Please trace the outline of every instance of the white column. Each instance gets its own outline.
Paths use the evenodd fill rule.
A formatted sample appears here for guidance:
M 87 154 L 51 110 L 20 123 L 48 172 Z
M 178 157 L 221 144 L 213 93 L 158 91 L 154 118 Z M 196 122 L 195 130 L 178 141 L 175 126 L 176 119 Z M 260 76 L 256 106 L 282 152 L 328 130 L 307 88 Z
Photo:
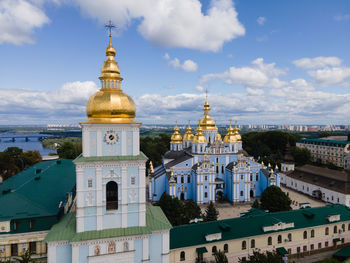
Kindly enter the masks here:
M 169 232 L 167 232 L 162 234 L 162 263 L 168 263 L 169 261 Z
M 121 155 L 126 155 L 126 148 L 127 144 L 126 131 L 123 129 L 121 132 Z
M 90 143 L 89 134 L 89 130 L 88 130 L 84 127 L 83 126 L 82 134 L 83 150 L 83 156 L 85 157 L 89 157 L 90 155 Z
M 79 246 L 73 245 L 72 248 L 72 262 L 79 262 Z
M 48 243 L 48 252 L 47 250 L 48 256 L 48 262 L 51 263 L 56 263 L 56 245 L 51 243 Z
M 96 141 L 97 149 L 97 156 L 102 156 L 102 141 L 103 143 L 102 136 L 102 132 L 99 128 L 97 131 L 97 143 Z
M 102 216 L 103 210 L 103 206 L 102 199 L 103 193 L 102 184 L 103 186 L 102 179 L 102 169 L 101 167 L 97 167 L 96 170 L 96 201 L 97 221 L 97 230 L 102 230 L 103 228 Z
M 139 130 L 137 127 L 133 132 L 133 155 L 138 155 L 140 153 L 139 144 Z
M 149 237 L 146 237 L 142 239 L 143 248 L 142 255 L 142 259 L 143 263 L 145 261 L 149 261 Z

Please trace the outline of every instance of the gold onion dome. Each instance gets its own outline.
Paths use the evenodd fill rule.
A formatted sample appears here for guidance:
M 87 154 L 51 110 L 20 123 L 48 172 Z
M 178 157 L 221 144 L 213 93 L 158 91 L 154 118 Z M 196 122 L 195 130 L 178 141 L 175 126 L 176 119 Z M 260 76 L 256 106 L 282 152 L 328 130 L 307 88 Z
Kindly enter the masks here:
M 238 142 L 241 141 L 242 141 L 241 135 L 240 135 L 238 131 L 239 131 L 239 129 L 236 125 L 234 129 L 233 128 L 234 134 Z
M 221 141 L 222 139 L 221 135 L 219 134 L 221 133 L 217 133 L 216 138 L 217 141 Z
M 237 142 L 237 139 L 235 134 L 234 133 L 234 129 L 231 127 L 231 123 L 228 129 L 228 133 L 225 135 L 224 139 L 224 143 L 233 143 Z
M 110 38 L 109 44 L 105 51 L 107 58 L 104 63 L 101 70 L 101 75 L 99 78 L 101 82 L 101 89 L 93 95 L 90 98 L 87 105 L 87 109 L 88 123 L 135 123 L 134 119 L 136 114 L 136 107 L 131 97 L 124 93 L 121 89 L 121 81 L 123 80 L 120 74 L 120 69 L 115 59 L 116 51 L 111 42 L 111 36 Z
M 182 136 L 180 135 L 178 126 L 176 125 L 174 129 L 174 132 L 171 137 L 171 143 L 182 143 Z
M 199 126 L 197 129 L 197 133 L 193 138 L 192 142 L 195 143 L 206 143 L 207 141 L 206 142 L 206 137 L 204 136 L 202 132 L 202 128 Z
M 204 115 L 203 117 L 199 122 L 198 126 L 202 128 L 202 130 L 217 130 L 216 124 L 214 120 L 210 117 L 209 113 L 210 109 L 210 106 L 207 99 L 206 100 L 204 106 Z
M 184 137 L 183 139 L 187 141 L 190 140 L 192 140 L 194 136 L 192 133 L 192 128 L 191 130 L 190 123 L 187 128 L 185 135 L 184 133 Z

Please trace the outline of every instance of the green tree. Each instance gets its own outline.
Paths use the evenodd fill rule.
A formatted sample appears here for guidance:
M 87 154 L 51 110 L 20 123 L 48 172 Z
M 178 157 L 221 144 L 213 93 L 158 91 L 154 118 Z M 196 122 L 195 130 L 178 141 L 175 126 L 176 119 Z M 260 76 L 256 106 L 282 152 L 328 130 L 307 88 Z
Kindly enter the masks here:
M 23 152 L 20 156 L 26 165 L 30 166 L 43 160 L 42 159 L 40 152 L 36 150 L 32 151 L 30 149 L 29 151 Z
M 217 263 L 228 263 L 228 260 L 225 253 L 222 251 L 220 250 L 214 253 L 215 261 Z
M 165 193 L 161 196 L 160 200 L 154 205 L 160 206 L 166 216 L 171 224 L 174 226 L 185 224 L 186 224 L 186 221 L 184 207 L 183 203 L 176 197 L 174 198 L 169 195 Z
M 206 209 L 204 219 L 204 221 L 216 221 L 218 218 L 219 213 L 215 207 L 214 203 L 211 200 L 207 208 Z
M 239 262 L 256 263 L 283 263 L 282 257 L 275 251 L 271 252 L 270 251 L 266 251 L 266 253 L 262 253 L 258 250 L 254 250 L 256 251 L 253 251 L 253 255 L 249 255 L 247 259 L 245 261 L 241 259 L 239 259 Z
M 4 181 L 17 173 L 21 171 L 21 170 L 17 165 L 14 158 L 13 159 L 9 153 L 5 151 L 6 152 L 0 152 L 0 174 L 2 177 Z
M 192 200 L 186 200 L 184 203 L 184 216 L 188 224 L 189 220 L 190 220 L 194 218 L 198 218 L 202 216 L 200 207 Z
M 304 148 L 292 147 L 291 150 L 291 152 L 294 158 L 296 166 L 300 166 L 311 163 L 311 153 L 308 149 Z
M 169 150 L 170 142 L 170 135 L 168 134 L 162 133 L 154 137 L 148 136 L 141 136 L 140 141 L 140 148 L 143 153 L 153 162 L 154 167 L 155 167 L 161 164 L 162 160 L 162 156 Z
M 251 207 L 253 208 L 260 209 L 261 207 L 261 205 L 258 199 L 255 199 L 255 200 L 252 205 Z
M 30 254 L 29 250 L 25 250 L 27 251 L 19 257 L 14 259 L 17 261 L 15 262 L 22 263 L 35 263 L 35 262 L 31 257 L 31 252 Z
M 10 259 L 6 259 L 8 260 L 0 260 L 0 263 L 12 263 L 14 262 Z
M 261 196 L 260 203 L 261 201 L 261 209 L 265 210 L 269 210 L 269 212 L 271 212 L 286 211 L 291 210 L 291 201 L 290 199 L 279 187 L 275 186 L 269 186 L 269 187 L 265 189 Z
M 57 148 L 57 152 L 60 158 L 65 159 L 74 159 L 79 155 L 81 154 L 81 144 L 79 143 L 74 143 L 67 141 L 65 142 Z

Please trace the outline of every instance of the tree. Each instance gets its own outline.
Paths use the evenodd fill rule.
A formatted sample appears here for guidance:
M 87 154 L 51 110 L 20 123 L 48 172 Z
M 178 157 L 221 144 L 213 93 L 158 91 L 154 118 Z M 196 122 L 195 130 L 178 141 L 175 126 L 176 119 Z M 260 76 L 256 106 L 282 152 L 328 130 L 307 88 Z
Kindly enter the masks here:
M 183 203 L 176 197 L 174 198 L 169 195 L 165 193 L 164 192 L 160 199 L 155 205 L 160 206 L 166 216 L 172 225 L 175 226 L 184 224 L 188 223 L 186 221 L 184 207 Z
M 348 133 L 347 137 L 347 141 L 350 141 L 350 133 Z
M 204 221 L 216 221 L 218 217 L 219 213 L 215 207 L 214 203 L 211 200 L 205 212 Z
M 294 158 L 296 166 L 301 166 L 306 164 L 311 163 L 311 153 L 308 149 L 304 148 L 292 147 L 291 150 L 291 152 Z
M 22 263 L 35 263 L 35 262 L 31 257 L 31 252 L 30 254 L 29 250 L 25 250 L 27 251 L 19 257 L 15 259 L 17 261 L 15 262 Z
M 251 207 L 253 208 L 260 209 L 261 207 L 261 205 L 258 199 L 256 199 L 253 203 Z
M 282 257 L 275 251 L 271 252 L 270 251 L 266 251 L 266 253 L 262 253 L 258 250 L 254 250 L 253 253 L 253 255 L 249 255 L 248 257 L 249 258 L 245 260 L 239 259 L 239 262 L 256 263 L 283 263 Z
M 265 210 L 269 210 L 269 212 L 271 212 L 286 211 L 291 210 L 291 201 L 290 199 L 279 187 L 275 186 L 269 186 L 269 187 L 265 189 L 261 196 L 260 203 L 261 201 L 261 209 Z
M 34 164 L 39 162 L 43 160 L 42 159 L 40 152 L 36 150 L 32 151 L 30 150 L 25 152 L 20 155 L 20 158 L 22 158 L 25 164 L 29 166 L 34 165 Z
M 81 144 L 79 143 L 74 143 L 67 141 L 65 142 L 57 148 L 57 152 L 60 158 L 65 159 L 74 159 L 79 155 L 81 154 Z
M 215 261 L 217 263 L 228 263 L 228 260 L 225 253 L 222 251 L 220 250 L 214 253 Z
M 184 203 L 184 216 L 187 222 L 188 223 L 191 219 L 196 218 L 198 218 L 202 216 L 200 207 L 192 200 L 186 200 Z

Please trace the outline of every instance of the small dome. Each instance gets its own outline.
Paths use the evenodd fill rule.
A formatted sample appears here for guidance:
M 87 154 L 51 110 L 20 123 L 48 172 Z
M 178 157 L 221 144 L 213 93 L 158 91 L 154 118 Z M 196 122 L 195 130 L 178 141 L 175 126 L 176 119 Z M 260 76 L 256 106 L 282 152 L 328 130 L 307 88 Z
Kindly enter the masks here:
M 210 109 L 210 104 L 209 106 L 208 100 L 206 100 L 204 106 L 204 115 L 202 119 L 199 122 L 198 126 L 202 128 L 202 130 L 217 130 L 216 124 L 214 120 L 210 117 L 209 113 Z
M 238 142 L 242 141 L 241 135 L 240 135 L 238 131 L 240 130 L 236 127 L 233 129 L 234 133 L 234 134 Z
M 206 142 L 206 137 L 203 135 L 201 127 L 199 126 L 197 129 L 197 134 L 193 137 L 193 141 L 191 142 L 196 143 L 206 143 L 207 141 Z
M 194 135 L 192 134 L 192 130 L 189 124 L 186 131 L 186 133 L 184 135 L 184 136 L 183 140 L 187 141 L 191 141 L 193 139 Z
M 225 135 L 224 139 L 224 143 L 236 143 L 237 141 L 237 139 L 233 132 L 235 130 L 231 127 L 231 123 L 228 129 L 228 133 Z
M 174 132 L 171 137 L 171 143 L 182 143 L 182 136 L 180 135 L 178 126 L 176 125 L 174 129 Z
M 221 141 L 222 139 L 221 135 L 219 134 L 221 133 L 217 133 L 216 138 L 217 141 Z

